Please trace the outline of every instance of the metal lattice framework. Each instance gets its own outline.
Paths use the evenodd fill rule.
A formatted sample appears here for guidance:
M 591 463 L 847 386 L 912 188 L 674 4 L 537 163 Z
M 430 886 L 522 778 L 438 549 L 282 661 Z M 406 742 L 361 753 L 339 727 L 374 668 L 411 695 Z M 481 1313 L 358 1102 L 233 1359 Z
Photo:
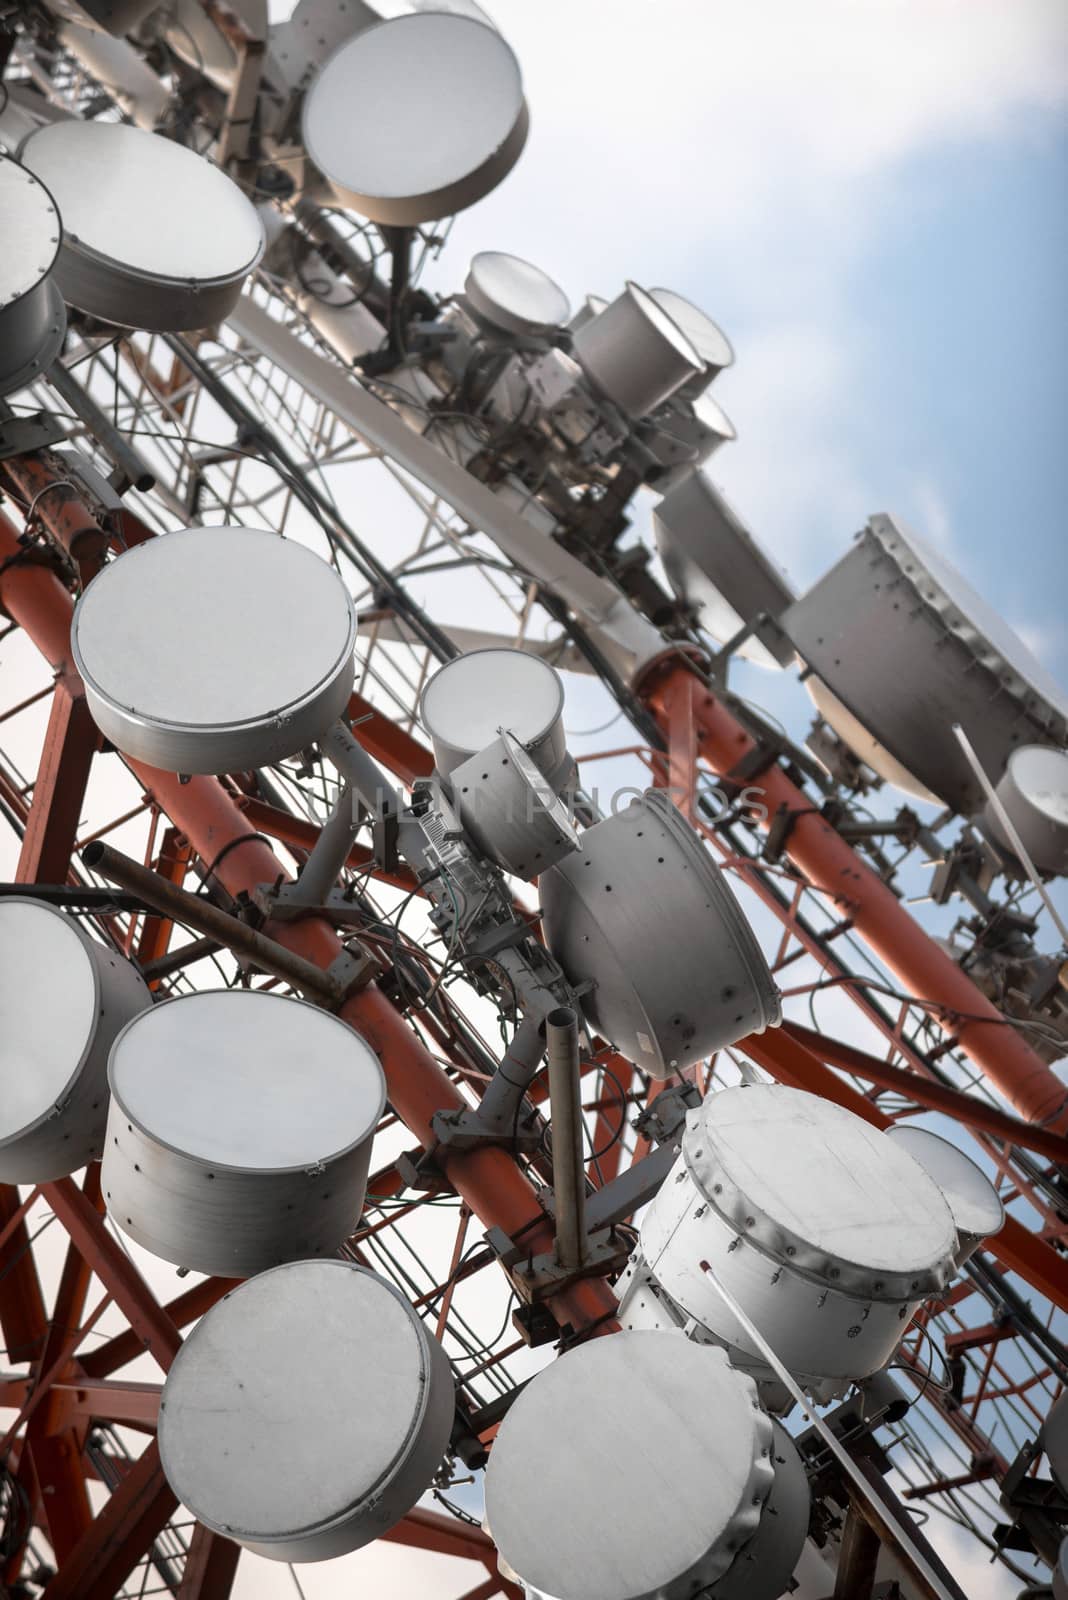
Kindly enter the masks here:
M 64 349 L 67 387 L 44 381 L 11 402 L 7 417 L 47 430 L 50 446 L 7 452 L 0 464 L 0 686 L 0 807 L 9 829 L 3 877 L 52 889 L 167 994 L 237 982 L 285 989 L 88 870 L 80 852 L 102 839 L 177 886 L 237 909 L 262 885 L 299 871 L 337 797 L 337 777 L 314 749 L 266 773 L 180 780 L 103 752 L 68 651 L 72 599 L 108 554 L 190 522 L 237 522 L 281 532 L 326 554 L 351 586 L 363 626 L 352 721 L 363 745 L 405 785 L 432 770 L 416 707 L 429 670 L 447 653 L 456 616 L 577 666 L 574 619 L 441 494 L 294 376 L 238 322 L 191 341 L 80 325 Z M 828 1096 L 877 1124 L 936 1111 L 993 1164 L 1009 1222 L 957 1287 L 918 1317 L 898 1360 L 916 1403 L 881 1439 L 907 1501 L 995 1549 L 1000 1483 L 1064 1383 L 1068 1224 L 1059 1172 L 1068 1154 L 1063 1086 L 1033 1047 L 1043 1026 L 1006 1020 L 948 958 L 899 896 L 919 885 L 930 844 L 906 841 L 892 863 L 845 797 L 833 823 L 819 811 L 826 798 L 795 751 L 687 652 L 668 646 L 630 698 L 587 671 L 576 698 L 602 732 L 571 736 L 587 793 L 666 784 L 737 885 L 787 999 L 785 1024 L 691 1070 L 699 1090 L 753 1073 Z M 186 1330 L 229 1285 L 195 1276 L 174 1287 L 109 1224 L 95 1169 L 27 1191 L 0 1187 L 0 1402 L 9 1418 L 0 1455 L 1 1584 L 54 1569 L 47 1597 L 228 1594 L 239 1550 L 182 1515 L 162 1474 L 153 1438 L 161 1380 Z M 494 1227 L 533 1250 L 548 1238 L 545 1159 L 494 1149 L 439 1153 L 431 1188 L 413 1189 L 406 1154 L 433 1148 L 432 1114 L 476 1101 L 515 1025 L 436 939 L 420 889 L 405 873 L 378 872 L 369 846 L 356 844 L 342 879 L 361 938 L 381 958 L 383 977 L 343 1007 L 382 1057 L 389 1087 L 365 1216 L 346 1253 L 385 1274 L 422 1310 L 452 1359 L 477 1461 L 514 1392 L 553 1352 L 611 1327 L 616 1302 L 605 1280 L 576 1281 L 549 1301 L 555 1334 L 539 1349 L 514 1321 L 515 1293 L 483 1236 Z M 590 1188 L 599 1189 L 651 1156 L 648 1123 L 633 1126 L 665 1086 L 606 1049 L 584 1064 Z M 458 1456 L 438 1510 L 416 1508 L 388 1537 L 486 1568 L 467 1598 L 520 1591 L 499 1573 L 492 1541 L 462 1509 L 469 1470 Z M 262 270 L 247 295 L 256 314 L 317 362 L 344 371 L 308 318 L 299 285 Z M 58 432 L 106 475 L 123 443 L 133 454 L 121 513 L 90 504 L 54 450 Z M 102 93 L 69 58 L 23 47 L 21 71 L 55 102 L 85 111 Z M 340 949 L 336 929 L 310 916 L 270 928 L 286 949 L 327 967 Z M 423 437 L 449 450 L 441 420 L 428 413 Z M 388 382 L 361 391 L 388 416 Z M 1033 892 L 1018 890 L 1013 908 L 1036 913 Z M 422 613 L 443 632 L 425 638 Z

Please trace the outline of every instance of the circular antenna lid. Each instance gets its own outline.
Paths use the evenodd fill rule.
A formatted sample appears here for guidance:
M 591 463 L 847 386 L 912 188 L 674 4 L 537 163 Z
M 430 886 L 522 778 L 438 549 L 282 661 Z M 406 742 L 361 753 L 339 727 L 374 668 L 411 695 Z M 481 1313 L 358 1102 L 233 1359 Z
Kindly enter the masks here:
M 927 1130 L 902 1122 L 887 1130 L 887 1135 L 908 1152 L 934 1181 L 944 1196 L 953 1217 L 961 1243 L 957 1253 L 958 1265 L 970 1255 L 978 1241 L 998 1232 L 1004 1224 L 1004 1208 L 995 1187 L 974 1161 L 949 1141 Z
M 343 711 L 351 694 L 356 623 L 352 600 L 336 571 L 306 547 L 263 530 L 220 526 L 185 529 L 144 542 L 104 567 L 79 600 L 72 625 L 73 651 L 95 721 L 122 752 L 162 769 L 184 773 L 219 773 L 270 764 L 316 740 Z
M 706 313 L 679 294 L 665 288 L 652 288 L 647 293 L 685 334 L 712 376 L 732 365 L 735 359 L 733 349 L 727 337 L 719 327 Z
M 881 1281 L 881 1297 L 940 1289 L 952 1274 L 956 1236 L 952 1215 L 940 1189 L 900 1144 L 852 1112 L 818 1096 L 775 1084 L 724 1089 L 706 1097 L 697 1122 L 687 1129 L 683 1144 L 686 1164 L 701 1190 L 732 1224 L 779 1259 L 786 1251 L 796 1269 L 826 1275 L 831 1268 L 843 1291 L 869 1290 L 873 1274 Z
M 741 1545 L 753 1535 L 772 1482 L 770 1419 L 759 1409 L 754 1384 L 730 1366 L 724 1351 L 692 1342 L 679 1331 L 634 1330 L 591 1341 L 561 1356 L 534 1378 L 511 1407 L 494 1442 L 486 1475 L 486 1511 L 493 1539 L 508 1565 L 534 1590 L 574 1600 L 641 1600 L 651 1596 L 686 1597 L 725 1574 Z M 604 1483 L 607 1470 L 612 1486 L 591 1510 L 591 1484 Z
M 123 1029 L 112 1049 L 109 1067 L 110 1090 L 118 1106 L 152 1141 L 212 1166 L 251 1171 L 307 1170 L 364 1141 L 375 1129 L 387 1097 L 381 1064 L 368 1044 L 343 1021 L 309 1003 L 253 990 L 219 990 L 187 995 L 155 1005 Z
M 499 252 L 488 251 L 477 254 L 472 260 L 465 284 L 465 294 L 473 310 L 493 326 L 518 335 L 538 335 L 566 323 L 570 315 L 570 304 L 562 289 L 541 269 L 519 257 Z
M 444 12 L 415 12 L 364 29 L 339 47 L 309 87 L 303 109 L 303 140 L 310 156 L 332 187 L 339 201 L 379 224 L 410 226 L 441 218 L 476 203 L 496 187 L 515 165 L 527 137 L 528 119 L 518 63 L 508 44 L 491 28 L 468 17 Z
M 573 985 L 592 984 L 581 1000 L 586 1019 L 632 1061 L 660 1076 L 779 1021 L 779 994 L 750 927 L 721 872 L 693 830 L 665 795 L 652 789 L 620 811 L 581 833 L 582 850 L 545 872 L 539 880 L 546 943 Z
M 422 695 L 420 715 L 432 739 L 438 770 L 444 775 L 497 738 L 500 729 L 507 728 L 530 753 L 539 769 L 553 782 L 556 767 L 568 760 L 562 726 L 564 691 L 559 675 L 547 662 L 522 650 L 492 648 L 469 652 L 450 661 L 429 680 Z
M 0 901 L 0 1148 L 54 1114 L 57 1106 L 62 1104 L 91 1044 L 98 1019 L 98 981 L 95 966 L 82 935 L 65 915 L 48 906 L 26 900 Z
M 1040 872 L 1068 875 L 1068 752 L 1047 746 L 1027 745 L 1013 751 L 997 788 L 997 794 L 1028 856 Z M 1004 827 L 997 809 L 988 802 L 981 819 L 985 831 L 1001 849 L 1014 857 L 1016 848 Z
M 455 1406 L 448 1360 L 405 1299 L 387 1282 L 365 1269 L 340 1261 L 300 1261 L 264 1272 L 233 1291 L 208 1312 L 180 1349 L 165 1382 L 160 1411 L 159 1442 L 163 1471 L 176 1494 L 201 1522 L 265 1556 L 284 1561 L 326 1559 L 358 1548 L 383 1534 L 428 1489 L 447 1442 Z
M 262 223 L 253 206 L 227 176 L 196 153 L 171 140 L 125 124 L 73 119 L 41 126 L 22 145 L 21 158 L 51 189 L 64 221 L 64 237 L 55 275 L 66 300 L 80 309 L 117 325 L 164 332 L 201 328 L 224 318 L 235 305 L 244 279 L 260 259 L 265 243 Z

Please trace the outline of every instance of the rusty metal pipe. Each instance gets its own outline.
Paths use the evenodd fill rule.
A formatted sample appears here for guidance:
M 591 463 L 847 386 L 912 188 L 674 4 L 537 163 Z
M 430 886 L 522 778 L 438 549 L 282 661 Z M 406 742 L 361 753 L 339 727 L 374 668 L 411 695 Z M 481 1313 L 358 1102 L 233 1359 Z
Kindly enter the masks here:
M 570 1007 L 559 1007 L 548 1013 L 545 1026 L 552 1136 L 552 1162 L 556 1225 L 556 1260 L 563 1269 L 579 1269 L 585 1264 L 588 1252 L 585 1216 L 585 1175 L 582 1140 L 578 1017 Z
M 202 897 L 191 894 L 99 840 L 82 850 L 83 865 L 136 895 L 160 914 L 191 927 L 248 959 L 264 971 L 296 987 L 312 999 L 329 1006 L 339 1005 L 343 997 L 341 987 L 317 966 L 254 929 Z

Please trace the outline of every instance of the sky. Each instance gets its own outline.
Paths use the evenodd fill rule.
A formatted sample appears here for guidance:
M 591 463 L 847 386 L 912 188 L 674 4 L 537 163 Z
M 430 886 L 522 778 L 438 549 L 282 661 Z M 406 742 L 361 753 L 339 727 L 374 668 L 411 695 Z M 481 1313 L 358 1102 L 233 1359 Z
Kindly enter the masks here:
M 496 192 L 459 219 L 427 282 L 445 292 L 460 288 L 470 255 L 483 248 L 516 252 L 550 271 L 578 305 L 588 291 L 611 297 L 627 279 L 674 288 L 707 309 L 730 335 L 738 360 L 714 388 L 740 435 L 717 455 L 710 471 L 772 556 L 802 588 L 827 569 L 874 510 L 896 511 L 942 549 L 1014 624 L 1056 677 L 1068 679 L 1061 521 L 1068 487 L 1068 327 L 1063 290 L 1068 183 L 1068 6 L 1043 0 L 784 0 L 498 0 L 488 8 L 521 60 L 531 112 L 530 140 L 517 168 Z M 345 1561 L 298 1569 L 306 1600 L 372 1590 L 393 1600 L 455 1600 L 479 1581 L 482 1569 L 380 1544 Z M 287 1568 L 245 1557 L 235 1592 L 239 1600 L 298 1595 Z M 793 713 L 803 696 L 785 677 L 750 671 L 764 704 Z M 975 1600 L 1001 1600 L 1017 1591 L 976 1557 L 967 1577 Z

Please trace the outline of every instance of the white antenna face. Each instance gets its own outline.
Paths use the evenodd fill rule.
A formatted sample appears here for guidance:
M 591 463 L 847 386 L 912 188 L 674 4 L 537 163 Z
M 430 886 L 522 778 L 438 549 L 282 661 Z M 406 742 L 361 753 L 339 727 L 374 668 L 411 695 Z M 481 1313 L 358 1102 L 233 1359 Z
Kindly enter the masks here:
M 351 597 L 337 572 L 306 547 L 261 530 L 220 526 L 180 530 L 140 544 L 104 568 L 79 600 L 72 628 L 73 649 L 97 724 L 123 752 L 171 771 L 216 773 L 270 763 L 316 739 L 344 709 L 352 689 L 356 619 Z
M 262 224 L 253 206 L 223 172 L 178 143 L 127 124 L 72 120 L 45 125 L 29 136 L 22 148 L 22 159 L 52 191 L 64 223 L 64 241 L 55 273 L 66 300 L 86 312 L 123 326 L 172 331 L 206 326 L 232 310 L 244 280 L 260 258 L 265 244 Z
M 376 1055 L 357 1033 L 330 1014 L 303 1002 L 251 990 L 207 991 L 158 1004 L 124 1031 L 111 1051 L 109 1083 L 119 1110 L 153 1138 L 188 1156 L 220 1166 L 251 1171 L 305 1169 L 336 1158 L 372 1135 L 385 1103 L 385 1081 Z
M 478 253 L 472 260 L 465 284 L 464 293 L 473 310 L 493 326 L 520 336 L 541 334 L 566 323 L 570 315 L 570 304 L 562 289 L 541 269 L 519 257 L 496 251 Z
M 649 289 L 649 294 L 683 332 L 696 350 L 703 363 L 707 381 L 734 363 L 734 351 L 727 337 L 715 322 L 698 307 L 674 291 L 662 288 Z
M 183 1345 L 165 1380 L 158 1439 L 164 1472 L 176 1494 L 202 1523 L 264 1556 L 281 1561 L 321 1560 L 346 1553 L 374 1540 L 403 1516 L 429 1487 L 448 1440 L 454 1409 L 453 1381 L 444 1353 L 397 1290 L 374 1274 L 349 1263 L 300 1261 L 261 1275 L 240 1286 L 208 1312 Z
M 924 1129 L 900 1121 L 887 1131 L 888 1136 L 905 1149 L 933 1180 L 944 1195 L 956 1225 L 959 1240 L 955 1258 L 958 1266 L 968 1259 L 983 1239 L 997 1233 L 1004 1224 L 1004 1208 L 995 1187 L 978 1166 L 952 1143 Z
M 757 1215 L 757 1227 L 767 1226 L 838 1265 L 840 1278 L 852 1267 L 862 1276 L 911 1277 L 927 1272 L 951 1253 L 953 1242 L 949 1215 L 933 1182 L 918 1176 L 913 1162 L 877 1128 L 834 1103 L 776 1085 L 755 1085 L 716 1092 L 703 1103 L 701 1127 L 686 1141 L 693 1169 L 723 1185 L 717 1208 Z
M 1015 746 L 1037 742 L 1063 743 L 1068 737 L 1068 698 L 1022 642 L 955 569 L 892 516 L 877 515 L 852 549 L 783 616 L 784 629 L 811 671 L 807 684 L 827 722 L 881 776 L 913 793 L 927 793 L 967 816 L 982 809 L 986 797 L 950 730 L 959 721 L 992 781 L 1001 775 Z
M 0 155 L 0 215 L 3 219 L 4 242 L 0 255 L 0 396 L 14 392 L 48 368 L 59 351 L 67 324 L 60 290 L 51 277 L 61 248 L 62 226 L 56 204 L 48 189 L 33 173 L 9 157 Z
M 562 725 L 564 690 L 560 677 L 546 661 L 517 649 L 488 649 L 469 652 L 447 663 L 429 681 L 423 693 L 419 713 L 433 743 L 438 770 L 445 775 L 493 741 L 504 727 L 526 748 L 539 769 L 557 789 L 562 767 L 571 772 Z
M 126 1232 L 164 1259 L 204 1271 L 242 1277 L 288 1259 L 332 1253 L 354 1228 L 362 1208 L 373 1136 L 386 1099 L 383 1072 L 370 1046 L 342 1021 L 306 1003 L 257 991 L 224 990 L 188 995 L 157 1005 L 122 1031 L 113 1048 L 108 1072 L 112 1096 L 102 1180 L 111 1215 Z
M 62 1100 L 91 1042 L 99 1016 L 98 984 L 95 967 L 73 924 L 59 913 L 32 902 L 4 902 L 0 902 L 0 1096 L 5 1136 L 10 1139 L 48 1115 Z M 41 1013 L 42 974 L 63 972 L 63 984 L 48 987 L 47 1013 Z
M 88 938 L 73 920 L 39 901 L 0 899 L 0 1182 L 36 1182 L 70 1174 L 101 1154 L 107 1111 L 106 1059 L 111 1040 L 127 1020 L 151 1004 L 151 994 L 135 969 L 114 952 Z
M 341 202 L 377 223 L 408 226 L 434 220 L 469 206 L 492 191 L 514 166 L 525 142 L 528 121 L 518 64 L 509 46 L 494 30 L 464 16 L 427 11 L 403 16 L 366 28 L 340 46 L 308 89 L 303 112 L 303 144 Z
M 1044 746 L 1030 745 L 1015 749 L 997 787 L 997 794 L 1032 862 L 1039 871 L 1054 874 L 1068 874 L 1068 752 Z M 983 830 L 1003 852 L 1014 858 L 1014 848 L 993 805 L 988 802 L 980 819 Z
M 793 591 L 707 475 L 696 471 L 679 480 L 655 507 L 653 515 L 654 533 L 664 568 L 675 594 L 698 609 L 700 624 L 720 643 L 727 641 L 762 612 L 776 619 L 794 599 Z M 768 667 L 787 666 L 795 653 L 787 640 L 778 641 L 774 651 L 752 635 L 740 647 L 738 654 Z M 702 396 L 697 404 L 709 404 L 710 397 Z
M 572 855 L 544 875 L 539 882 L 546 943 L 572 983 L 594 982 L 581 1002 L 587 1018 L 599 1032 L 634 1063 L 660 1076 L 779 1021 L 778 993 L 754 936 L 723 876 L 689 825 L 665 796 L 652 790 L 617 813 L 585 830 L 580 854 Z
M 574 1600 L 628 1600 L 659 1595 L 682 1598 L 726 1575 L 739 1548 L 756 1533 L 773 1480 L 771 1420 L 758 1408 L 752 1383 L 730 1367 L 723 1351 L 691 1342 L 682 1333 L 642 1330 L 595 1339 L 564 1354 L 536 1376 L 511 1407 L 495 1439 L 486 1473 L 486 1515 L 495 1542 L 508 1565 L 537 1591 Z M 608 1471 L 613 1492 L 604 1492 Z
M 708 1262 L 792 1373 L 814 1385 L 830 1380 L 829 1394 L 880 1369 L 892 1357 L 914 1306 L 926 1295 L 945 1286 L 955 1270 L 956 1228 L 943 1193 L 906 1151 L 872 1125 L 830 1101 L 775 1084 L 714 1091 L 688 1119 L 681 1157 L 641 1220 L 641 1253 L 654 1280 L 682 1311 L 732 1348 L 732 1359 L 766 1379 L 770 1375 L 761 1355 L 700 1264 Z

